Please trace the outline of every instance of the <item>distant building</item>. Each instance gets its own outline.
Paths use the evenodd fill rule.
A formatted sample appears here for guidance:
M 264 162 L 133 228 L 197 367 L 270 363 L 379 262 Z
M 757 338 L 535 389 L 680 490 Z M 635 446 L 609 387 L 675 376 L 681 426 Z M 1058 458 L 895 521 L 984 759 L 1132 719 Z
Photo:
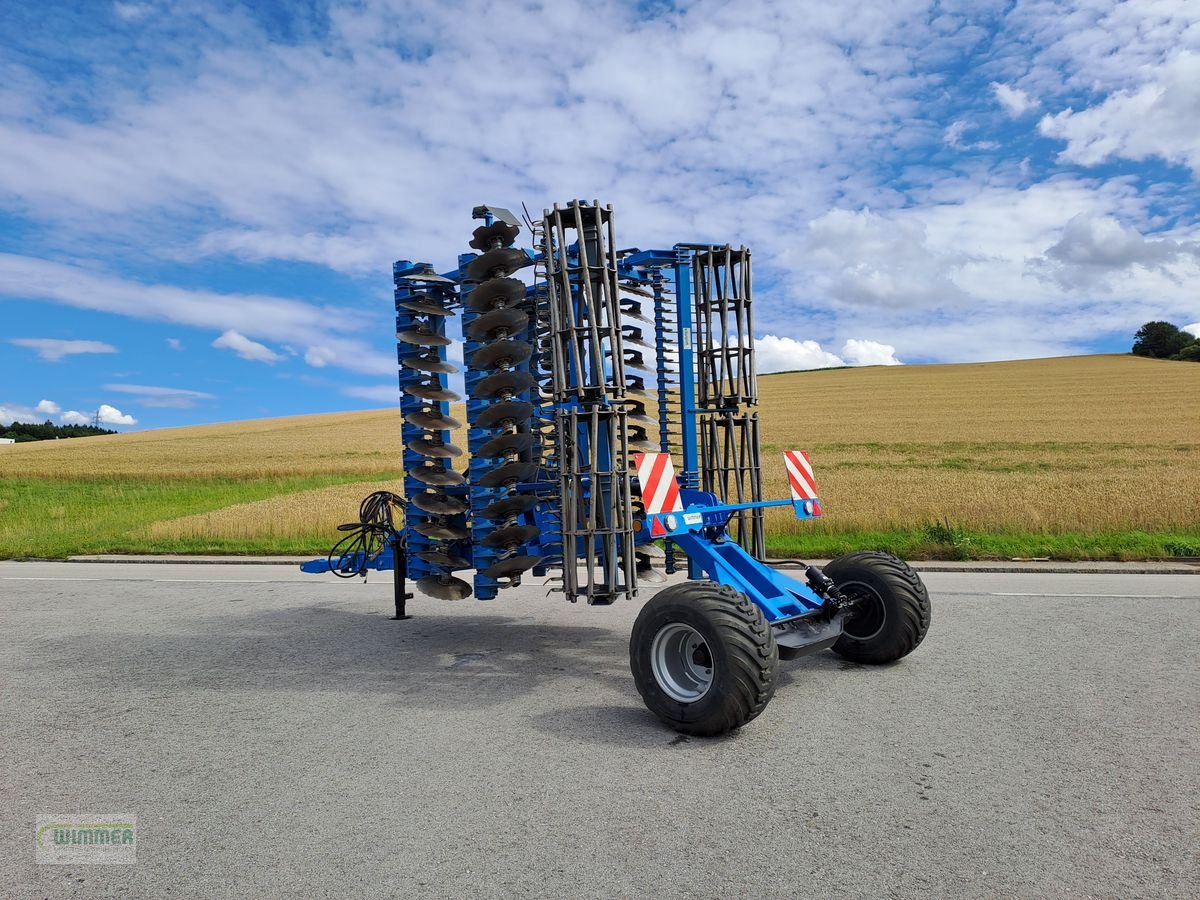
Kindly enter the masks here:
M 0 444 L 12 444 L 16 443 L 15 439 L 9 438 L 0 438 Z

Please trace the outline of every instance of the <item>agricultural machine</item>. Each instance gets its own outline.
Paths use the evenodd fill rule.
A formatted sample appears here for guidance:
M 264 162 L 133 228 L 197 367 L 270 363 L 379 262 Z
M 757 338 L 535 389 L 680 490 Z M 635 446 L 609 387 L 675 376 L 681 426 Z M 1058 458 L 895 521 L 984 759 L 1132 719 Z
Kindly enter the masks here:
M 749 249 L 725 245 L 677 244 L 667 251 L 620 248 L 612 206 L 576 201 L 519 219 L 503 207 L 477 206 L 470 248 L 448 272 L 424 262 L 396 261 L 394 273 L 405 496 L 371 495 L 331 556 L 305 565 L 306 571 L 359 575 L 370 569 L 395 569 L 397 618 L 406 618 L 406 583 L 432 598 L 489 600 L 528 577 L 545 577 L 570 600 L 601 606 L 638 599 L 639 586 L 660 585 L 673 572 L 687 570 L 688 580 L 657 590 L 639 612 L 630 641 L 631 672 L 645 704 L 671 727 L 688 734 L 711 735 L 733 730 L 759 715 L 773 695 L 780 660 L 830 648 L 850 661 L 887 664 L 913 651 L 931 622 L 929 597 L 918 575 L 902 561 L 882 553 L 850 553 L 822 569 L 801 564 L 802 581 L 764 563 L 764 509 L 789 505 L 800 520 L 823 514 L 806 453 L 783 452 L 791 498 L 763 500 Z M 450 379 L 461 370 L 447 358 L 457 344 L 463 350 L 463 385 Z M 465 385 L 465 424 L 450 412 Z M 465 426 L 465 440 L 452 444 L 451 433 Z

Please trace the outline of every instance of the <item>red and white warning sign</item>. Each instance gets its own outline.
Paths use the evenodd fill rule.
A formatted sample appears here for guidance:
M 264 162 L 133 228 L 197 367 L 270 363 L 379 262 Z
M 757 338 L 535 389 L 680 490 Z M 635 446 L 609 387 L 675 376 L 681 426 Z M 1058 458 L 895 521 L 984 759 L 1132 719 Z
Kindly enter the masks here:
M 799 501 L 808 500 L 816 500 L 818 496 L 811 461 L 805 451 L 784 451 L 784 459 L 793 500 Z
M 683 508 L 670 454 L 663 452 L 635 453 L 634 459 L 641 488 L 641 495 L 647 514 L 651 515 L 659 513 L 680 512 Z

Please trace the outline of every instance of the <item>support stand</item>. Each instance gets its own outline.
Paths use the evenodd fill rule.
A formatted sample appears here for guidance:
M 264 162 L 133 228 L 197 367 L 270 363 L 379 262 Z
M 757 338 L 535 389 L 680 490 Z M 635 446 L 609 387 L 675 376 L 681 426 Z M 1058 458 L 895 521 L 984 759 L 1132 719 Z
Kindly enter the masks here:
M 394 534 L 391 541 L 393 561 L 395 616 L 388 617 L 392 620 L 401 620 L 412 619 L 412 615 L 406 613 L 406 601 L 415 595 L 406 591 L 407 554 L 402 537 L 398 534 Z

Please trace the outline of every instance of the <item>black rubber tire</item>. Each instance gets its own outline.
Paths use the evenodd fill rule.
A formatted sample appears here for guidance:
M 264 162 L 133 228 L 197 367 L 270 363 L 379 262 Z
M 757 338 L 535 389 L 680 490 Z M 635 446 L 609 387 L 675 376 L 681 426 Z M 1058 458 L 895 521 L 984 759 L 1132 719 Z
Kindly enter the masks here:
M 931 602 L 926 588 L 918 574 L 903 561 L 888 553 L 868 551 L 841 556 L 823 568 L 824 573 L 848 595 L 867 593 L 868 600 L 859 613 L 847 620 L 844 633 L 831 649 L 845 659 L 860 663 L 881 664 L 891 663 L 911 653 L 923 640 L 931 624 Z
M 630 641 L 630 661 L 635 684 L 647 707 L 672 728 L 688 735 L 713 736 L 735 730 L 760 715 L 774 694 L 779 666 L 778 650 L 771 630 L 760 609 L 743 594 L 730 587 L 707 581 L 691 581 L 661 590 L 643 607 L 634 624 Z M 706 693 L 695 702 L 682 703 L 668 695 L 659 684 L 652 667 L 651 652 L 655 637 L 663 627 L 678 622 L 693 627 L 707 642 L 713 665 L 712 681 Z

